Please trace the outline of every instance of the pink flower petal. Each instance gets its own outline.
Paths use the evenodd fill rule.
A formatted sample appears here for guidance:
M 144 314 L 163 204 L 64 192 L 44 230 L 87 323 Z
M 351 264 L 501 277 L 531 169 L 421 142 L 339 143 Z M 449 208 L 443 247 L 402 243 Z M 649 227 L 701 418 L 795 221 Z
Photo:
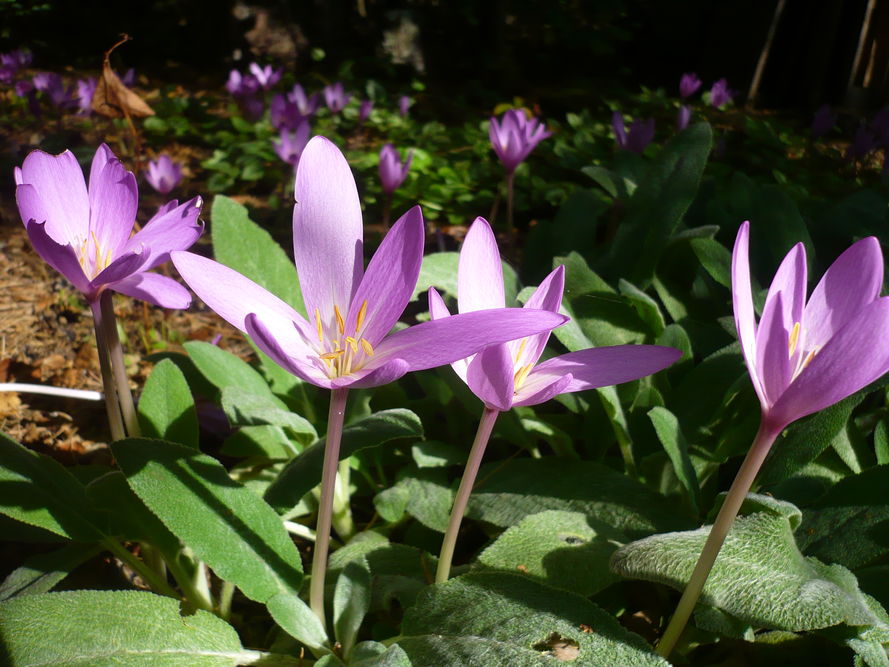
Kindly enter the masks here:
M 51 267 L 64 276 L 81 292 L 91 299 L 95 297 L 88 279 L 79 263 L 78 256 L 70 244 L 61 245 L 50 237 L 45 228 L 45 223 L 29 221 L 26 226 L 26 230 L 33 247 L 36 251 Z
M 432 321 L 452 316 L 449 311 L 442 298 L 434 287 L 430 287 L 428 292 L 429 310 Z M 462 381 L 467 382 L 468 366 L 473 357 L 471 356 L 466 358 L 457 360 L 450 364 Z
M 740 227 L 735 242 L 732 258 L 732 293 L 734 318 L 743 355 L 754 387 L 761 401 L 765 401 L 763 390 L 758 376 L 756 362 L 756 322 L 752 294 L 749 264 L 749 221 L 745 221 Z
M 136 218 L 138 203 L 138 192 L 134 175 L 126 169 L 105 144 L 99 147 L 94 157 L 90 173 L 89 194 L 90 234 L 94 235 L 103 256 L 108 252 L 115 257 L 131 234 Z
M 287 371 L 308 382 L 324 388 L 334 388 L 332 381 L 322 369 L 312 363 L 312 359 L 316 359 L 320 365 L 312 350 L 307 348 L 304 341 L 293 326 L 288 327 L 286 322 L 268 320 L 274 323 L 270 327 L 257 313 L 249 313 L 245 318 L 245 330 L 257 346 L 276 363 Z
M 39 197 L 41 214 L 45 216 L 44 220 L 40 220 L 35 217 L 36 222 L 47 222 L 46 233 L 59 244 L 83 242 L 89 236 L 89 200 L 82 170 L 74 155 L 69 150 L 54 156 L 39 150 L 34 150 L 26 157 L 21 168 L 22 184 L 30 184 L 35 188 Z M 23 211 L 23 222 L 28 222 Z
M 460 252 L 458 266 L 458 312 L 464 313 L 493 308 L 504 308 L 505 302 L 501 259 L 495 236 L 488 222 L 479 216 L 474 222 L 467 233 Z
M 763 406 L 770 406 L 778 400 L 791 381 L 792 372 L 789 344 L 789 334 L 793 325 L 788 319 L 788 310 L 784 305 L 784 294 L 779 291 L 766 303 L 757 333 L 756 346 L 757 359 L 756 364 L 759 379 L 763 392 L 761 398 Z
M 564 287 L 564 266 L 560 265 L 555 269 L 543 280 L 524 306 L 525 308 L 540 309 L 556 312 L 560 309 Z M 543 333 L 528 337 L 527 342 L 523 346 L 522 341 L 514 341 L 509 344 L 510 352 L 516 360 L 516 366 L 523 366 L 529 364 L 536 364 L 542 353 L 551 333 L 547 331 Z
M 532 371 L 528 379 L 542 380 L 546 377 L 555 379 L 569 373 L 573 376 L 563 392 L 572 392 L 623 383 L 653 374 L 669 366 L 681 357 L 681 351 L 669 347 L 649 345 L 620 345 L 585 349 L 552 358 L 539 364 Z
M 537 375 L 534 369 L 529 375 L 514 397 L 513 406 L 527 406 L 536 405 L 547 401 L 562 393 L 567 393 L 573 380 L 573 375 L 569 373 L 554 377 L 548 373 Z
M 115 291 L 164 308 L 187 309 L 190 305 L 192 300 L 191 293 L 174 279 L 155 273 L 139 272 L 126 277 L 108 286 Z
M 124 245 L 124 251 L 141 246 L 144 247 L 147 258 L 144 270 L 149 270 L 169 260 L 169 252 L 177 250 L 186 250 L 197 240 L 203 231 L 203 225 L 198 219 L 203 199 L 196 197 L 185 203 L 177 206 L 175 200 L 162 207 L 154 217 Z
M 482 400 L 486 406 L 495 408 L 501 411 L 509 410 L 512 406 L 514 391 L 514 376 L 515 370 L 512 357 L 506 345 L 493 345 L 486 348 L 476 355 L 468 368 L 468 385 L 474 394 Z

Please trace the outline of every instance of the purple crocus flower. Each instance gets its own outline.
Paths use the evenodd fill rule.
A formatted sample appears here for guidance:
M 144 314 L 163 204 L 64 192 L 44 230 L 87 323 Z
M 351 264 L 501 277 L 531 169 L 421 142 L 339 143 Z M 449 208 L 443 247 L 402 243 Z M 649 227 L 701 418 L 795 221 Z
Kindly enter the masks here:
M 261 66 L 257 62 L 252 62 L 249 66 L 250 72 L 263 90 L 268 90 L 280 81 L 283 71 L 281 68 L 275 69 L 271 65 Z
M 76 84 L 76 100 L 79 111 L 78 115 L 86 116 L 92 112 L 92 100 L 97 88 L 97 81 L 93 76 L 86 79 L 79 79 Z
M 361 104 L 359 110 L 358 120 L 359 124 L 363 124 L 369 117 L 372 111 L 373 107 L 373 101 L 369 99 L 364 99 Z
M 308 118 L 315 114 L 320 104 L 319 94 L 317 93 L 307 96 L 302 86 L 298 82 L 288 94 L 288 100 L 295 104 L 301 116 Z
M 728 89 L 727 79 L 723 78 L 714 83 L 710 91 L 710 104 L 715 108 L 719 108 L 733 100 L 734 92 Z
M 385 193 L 391 195 L 405 180 L 409 172 L 414 150 L 409 150 L 404 163 L 401 162 L 399 152 L 392 144 L 388 143 L 382 147 L 379 158 L 379 169 L 382 188 Z
M 690 122 L 692 115 L 692 111 L 690 107 L 686 105 L 680 105 L 677 115 L 676 124 L 677 130 L 683 130 L 687 128 Z
M 351 95 L 346 93 L 343 85 L 340 81 L 326 86 L 323 90 L 324 98 L 327 106 L 330 111 L 335 114 L 343 110 L 349 102 Z
M 260 88 L 259 82 L 251 75 L 244 75 L 239 71 L 234 69 L 230 71 L 228 79 L 225 86 L 227 90 L 235 98 L 251 96 L 257 93 Z
M 406 95 L 402 95 L 399 99 L 398 103 L 400 115 L 403 117 L 407 117 L 410 108 L 412 104 L 411 98 Z
M 811 133 L 813 138 L 819 138 L 829 133 L 835 127 L 837 118 L 832 112 L 830 106 L 826 104 L 818 108 L 815 113 L 811 125 Z
M 176 163 L 166 154 L 161 154 L 156 161 L 149 161 L 147 172 L 145 176 L 149 184 L 160 194 L 165 195 L 174 189 L 182 181 L 182 170 L 180 165 Z
M 569 353 L 538 363 L 549 337 L 549 331 L 489 347 L 477 355 L 454 362 L 452 366 L 460 377 L 488 408 L 505 411 L 515 406 L 537 405 L 560 394 L 627 382 L 657 372 L 677 361 L 682 354 L 674 348 L 644 345 L 625 345 L 587 349 Z M 458 269 L 458 309 L 461 314 L 505 306 L 501 259 L 495 237 L 487 221 L 478 217 L 467 234 L 460 255 Z M 560 266 L 547 276 L 526 303 L 524 307 L 559 312 L 564 286 L 564 267 Z M 448 318 L 450 314 L 442 299 L 433 287 L 429 289 L 430 313 L 435 322 Z
M 308 120 L 303 119 L 294 131 L 283 130 L 277 140 L 273 141 L 274 149 L 281 160 L 289 164 L 295 169 L 299 162 L 300 157 L 306 146 L 310 138 L 311 129 Z
M 506 111 L 499 122 L 495 117 L 490 118 L 489 135 L 494 150 L 503 164 L 508 175 L 512 174 L 518 166 L 533 150 L 539 142 L 551 135 L 537 118 L 528 118 L 524 111 L 519 109 L 511 109 Z
M 644 119 L 635 119 L 627 131 L 625 122 L 622 115 L 619 111 L 614 111 L 612 117 L 612 124 L 615 135 L 616 142 L 619 148 L 640 154 L 644 152 L 645 148 L 650 144 L 653 139 L 655 130 L 654 122 L 654 118 Z
M 58 74 L 50 72 L 38 72 L 32 79 L 35 89 L 45 93 L 55 107 L 60 108 L 64 108 L 71 105 L 72 100 L 72 90 L 65 87 L 62 79 Z
M 279 130 L 295 130 L 306 117 L 301 112 L 297 104 L 292 101 L 285 94 L 275 94 L 271 100 L 269 112 L 272 125 Z
M 548 330 L 566 321 L 564 317 L 551 312 L 529 310 L 526 318 L 517 316 L 518 309 L 503 309 L 468 314 L 455 321 L 426 322 L 390 333 L 410 299 L 419 274 L 426 232 L 419 207 L 411 208 L 389 231 L 365 270 L 363 258 L 363 224 L 357 190 L 349 165 L 333 143 L 322 137 L 315 137 L 307 144 L 296 172 L 293 229 L 296 266 L 309 320 L 269 292 L 233 270 L 192 253 L 173 252 L 173 263 L 196 294 L 225 320 L 252 337 L 253 341 L 278 364 L 307 382 L 329 389 L 371 387 L 389 383 L 410 371 L 429 368 L 453 362 L 490 345 Z
M 680 80 L 679 89 L 680 97 L 684 100 L 695 94 L 701 86 L 702 82 L 699 78 L 696 73 L 684 73 Z
M 197 220 L 202 202 L 199 196 L 181 205 L 175 200 L 165 204 L 141 230 L 131 237 L 137 209 L 138 193 L 135 179 L 104 143 L 99 147 L 92 161 L 88 189 L 78 161 L 69 150 L 55 156 L 36 149 L 27 156 L 21 168 L 15 168 L 16 198 L 20 214 L 34 249 L 46 262 L 69 280 L 91 303 L 96 303 L 104 290 L 109 289 L 168 308 L 187 308 L 191 300 L 189 292 L 173 279 L 148 271 L 168 260 L 170 251 L 189 248 L 202 233 L 202 226 Z
M 883 279 L 883 262 L 879 242 L 873 236 L 862 239 L 843 252 L 827 270 L 807 301 L 806 298 L 807 273 L 805 248 L 801 242 L 795 245 L 785 257 L 772 280 L 759 323 L 755 319 L 748 261 L 749 222 L 744 222 L 739 230 L 733 251 L 732 276 L 734 317 L 745 361 L 762 408 L 763 428 L 777 433 L 793 421 L 832 405 L 877 379 L 889 370 L 889 346 L 881 335 L 889 329 L 889 297 L 879 297 Z

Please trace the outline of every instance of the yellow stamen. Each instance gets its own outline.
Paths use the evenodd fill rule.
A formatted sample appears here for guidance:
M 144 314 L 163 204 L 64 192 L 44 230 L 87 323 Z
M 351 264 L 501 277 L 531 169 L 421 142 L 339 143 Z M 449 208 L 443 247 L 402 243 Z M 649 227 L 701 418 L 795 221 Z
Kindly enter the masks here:
M 106 254 L 105 260 L 104 261 L 103 268 L 108 268 L 106 267 L 110 265 L 112 257 L 111 249 L 109 248 Z
M 800 331 L 801 327 L 799 322 L 796 322 L 793 327 L 789 337 L 789 356 L 792 357 L 796 350 L 799 339 Z
M 820 348 L 816 347 L 808 354 L 802 366 L 803 369 L 810 364 L 816 354 Z
M 514 387 L 517 391 L 521 386 L 532 368 L 534 367 L 534 363 L 523 365 L 515 374 L 514 379 Z
M 320 312 L 319 308 L 316 307 L 315 312 L 315 317 L 318 336 L 319 342 L 323 342 L 323 329 Z
M 344 319 L 337 305 L 334 305 L 334 310 L 338 328 L 340 335 L 343 335 L 345 331 L 345 326 Z
M 357 315 L 356 322 L 356 331 L 360 330 L 362 327 L 364 319 L 366 314 L 368 302 L 364 300 L 361 306 Z
M 344 350 L 339 349 L 332 352 L 330 352 L 319 355 L 321 359 L 326 360 L 332 360 L 337 358 L 344 354 Z
M 528 340 L 527 338 L 523 338 L 515 356 L 514 362 L 517 363 L 522 356 L 527 344 Z
M 351 348 L 353 353 L 357 353 L 358 349 L 358 342 L 354 337 L 347 336 L 345 339 L 348 344 L 349 344 Z
M 365 353 L 369 356 L 374 356 L 374 349 L 368 341 L 364 339 L 360 339 L 360 343 Z

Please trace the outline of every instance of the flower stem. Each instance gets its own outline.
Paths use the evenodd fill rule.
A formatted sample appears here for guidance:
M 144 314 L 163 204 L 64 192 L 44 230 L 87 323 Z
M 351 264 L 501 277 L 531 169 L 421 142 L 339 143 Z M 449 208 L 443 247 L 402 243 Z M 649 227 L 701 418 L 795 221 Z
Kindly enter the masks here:
M 322 473 L 321 492 L 310 583 L 310 606 L 321 623 L 322 627 L 326 627 L 326 618 L 324 608 L 324 589 L 331 528 L 336 477 L 348 389 L 332 389 L 330 404 Z
M 514 196 L 514 172 L 509 172 L 506 177 L 507 189 L 507 223 L 510 234 L 513 234 L 514 224 L 513 216 Z
M 450 570 L 459 530 L 486 447 L 495 423 L 500 411 L 493 408 L 485 407 L 478 428 L 451 512 L 447 529 L 442 544 L 436 576 L 435 583 L 443 583 L 449 578 Z
M 98 300 L 90 302 L 91 311 L 93 315 L 100 369 L 103 383 L 106 408 L 112 440 L 116 441 L 125 437 L 124 429 L 112 371 L 105 331 L 102 310 Z
M 698 600 L 719 552 L 740 508 L 777 436 L 783 427 L 777 427 L 764 419 L 750 449 L 741 466 L 733 482 L 713 525 L 688 583 L 664 634 L 657 647 L 657 653 L 665 659 L 672 652 Z
M 383 217 L 382 222 L 384 230 L 388 230 L 390 225 L 392 194 L 390 193 L 384 193 L 383 212 Z
M 130 389 L 120 340 L 117 329 L 116 319 L 113 306 L 112 291 L 104 290 L 100 297 L 100 302 L 105 330 L 106 340 L 108 344 L 121 412 L 127 433 L 131 437 L 139 437 L 141 434 L 132 394 Z
M 166 581 L 159 578 L 157 574 L 142 561 L 125 548 L 115 539 L 110 537 L 103 540 L 102 544 L 113 554 L 120 560 L 128 565 L 157 593 L 178 599 L 179 595 L 176 592 Z

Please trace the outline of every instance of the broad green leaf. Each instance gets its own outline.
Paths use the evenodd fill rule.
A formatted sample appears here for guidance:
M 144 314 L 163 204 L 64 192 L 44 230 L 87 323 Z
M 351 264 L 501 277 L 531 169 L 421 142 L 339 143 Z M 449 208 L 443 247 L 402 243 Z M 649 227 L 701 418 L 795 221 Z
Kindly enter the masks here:
M 259 394 L 245 390 L 237 386 L 227 386 L 222 389 L 221 400 L 222 407 L 231 424 L 241 426 L 257 426 L 266 425 L 277 426 L 287 429 L 302 445 L 307 445 L 317 439 L 317 433 L 313 425 L 304 418 L 282 407 L 280 401 L 270 393 Z
M 442 533 L 446 531 L 450 513 L 454 498 L 454 492 L 450 487 L 451 477 L 444 468 L 429 468 L 419 469 L 408 466 L 404 477 L 393 486 L 381 492 L 374 500 L 375 506 L 387 520 L 396 521 L 400 519 L 400 515 L 396 516 L 403 503 L 403 509 L 401 513 L 405 511 L 429 529 Z
M 596 247 L 601 223 L 606 217 L 612 202 L 610 198 L 597 191 L 590 189 L 573 187 L 559 207 L 554 219 L 545 223 L 532 226 L 522 249 L 523 261 L 527 270 L 536 274 L 556 256 L 572 252 L 579 248 L 591 249 Z M 625 180 L 619 184 L 624 187 Z
M 840 565 L 827 565 L 801 554 L 793 538 L 792 527 L 793 515 L 776 511 L 755 511 L 736 519 L 705 585 L 701 598 L 702 603 L 719 609 L 750 625 L 796 632 L 824 628 L 844 623 L 850 625 L 872 625 L 879 622 L 871 610 L 852 573 Z M 623 576 L 657 582 L 682 590 L 687 583 L 710 529 L 706 526 L 693 531 L 654 535 L 621 547 L 612 558 L 612 569 Z
M 102 550 L 100 546 L 93 544 L 70 543 L 57 550 L 32 556 L 16 569 L 12 571 L 0 585 L 0 601 L 15 597 L 46 593 L 66 577 L 77 567 L 94 556 Z
M 100 591 L 84 590 L 17 597 L 0 604 L 0 638 L 6 663 L 18 667 L 42 667 L 48 665 L 63 665 L 67 667 L 208 667 L 233 667 L 256 658 L 257 653 L 244 650 L 234 629 L 213 614 L 203 611 L 182 615 L 177 600 L 145 592 L 131 591 Z
M 298 592 L 302 581 L 302 572 L 300 556 L 277 514 L 258 496 L 232 479 L 223 466 L 214 459 L 183 446 L 156 440 L 128 439 L 113 444 L 113 452 L 132 489 L 169 529 L 220 577 L 238 586 L 247 597 L 263 603 L 278 592 Z
M 889 463 L 889 425 L 884 418 L 877 424 L 874 431 L 874 440 L 877 463 L 881 465 Z
M 391 409 L 378 412 L 347 426 L 343 430 L 340 453 L 340 460 L 347 458 L 356 452 L 371 447 L 375 447 L 396 439 L 422 437 L 423 431 L 419 417 L 408 409 Z M 325 441 L 321 439 L 309 447 L 287 465 L 278 478 L 267 490 L 264 497 L 274 507 L 282 512 L 287 511 L 296 505 L 303 496 L 320 483 Z
M 595 462 L 544 457 L 540 459 L 521 459 L 484 465 L 480 471 L 477 484 L 470 499 L 467 514 L 469 518 L 502 527 L 514 526 L 525 517 L 546 510 L 559 510 L 579 513 L 622 532 L 632 539 L 660 531 L 687 527 L 693 524 L 693 520 L 648 487 L 612 469 Z
M 273 395 L 268 385 L 261 375 L 248 364 L 235 355 L 209 343 L 198 341 L 185 342 L 184 346 L 196 368 L 210 383 L 220 390 L 229 387 L 237 387 L 244 391 L 262 396 L 266 395 L 282 409 L 286 409 L 285 405 Z
M 663 315 L 656 301 L 647 294 L 628 281 L 620 279 L 618 285 L 621 294 L 626 299 L 649 328 L 651 334 L 656 337 L 662 333 L 666 325 Z
M 453 296 L 457 295 L 457 268 L 460 254 L 456 252 L 440 252 L 428 254 L 423 257 L 418 280 L 410 300 L 418 299 L 419 295 L 427 292 L 430 287 L 435 287 L 439 293 L 447 293 Z
M 622 534 L 606 526 L 597 526 L 582 514 L 575 512 L 545 511 L 526 517 L 516 525 L 509 528 L 479 555 L 478 562 L 486 567 L 513 572 L 520 572 L 550 586 L 572 591 L 587 598 L 618 580 L 608 569 L 609 557 L 626 539 Z
M 371 574 L 370 567 L 365 558 L 360 558 L 350 562 L 345 566 L 337 579 L 333 599 L 334 634 L 336 639 L 342 646 L 344 655 L 349 656 L 362 622 L 370 607 L 371 601 Z
M 627 204 L 627 213 L 619 226 L 616 238 L 609 248 L 609 266 L 643 289 L 648 286 L 664 247 L 677 228 L 696 195 L 712 144 L 712 132 L 708 123 L 695 124 L 676 135 L 655 159 L 650 169 Z
M 294 263 L 269 233 L 250 220 L 247 209 L 228 197 L 217 195 L 214 199 L 211 211 L 211 232 L 215 258 L 220 262 L 244 275 L 265 288 L 292 306 L 305 317 L 306 313 Z
M 415 606 L 406 611 L 399 644 L 414 664 L 441 667 L 463 667 L 467 665 L 542 666 L 570 662 L 578 665 L 667 666 L 667 662 L 653 654 L 642 638 L 624 629 L 614 617 L 579 595 L 550 588 L 527 578 L 505 573 L 480 572 L 469 574 L 429 588 L 420 595 Z
M 83 485 L 59 463 L 49 457 L 32 452 L 0 432 L 0 512 L 14 519 L 74 540 L 88 542 L 99 540 L 102 536 L 95 524 L 95 518 L 87 499 Z
M 717 283 L 731 290 L 731 252 L 715 239 L 709 238 L 695 238 L 690 241 L 691 247 L 706 271 Z
M 266 603 L 269 613 L 278 625 L 290 635 L 304 644 L 318 657 L 325 655 L 332 650 L 324 628 L 318 618 L 306 603 L 293 593 L 281 592 L 271 597 Z
M 827 562 L 836 562 L 855 570 L 869 564 L 889 552 L 889 537 L 885 530 L 889 520 L 889 465 L 879 465 L 856 475 L 846 477 L 833 486 L 814 506 L 806 509 L 798 539 L 801 549 L 806 553 Z
M 198 422 L 192 395 L 183 373 L 170 359 L 164 359 L 155 366 L 146 382 L 138 404 L 139 420 L 144 437 L 163 439 L 198 448 Z
M 227 456 L 242 457 L 257 457 L 286 460 L 290 459 L 297 455 L 300 450 L 287 435 L 281 426 L 267 425 L 244 426 L 225 440 L 220 451 Z
M 87 487 L 87 495 L 98 513 L 106 519 L 108 532 L 121 539 L 145 542 L 159 549 L 165 556 L 176 557 L 181 546 L 179 541 L 133 491 L 127 483 L 125 475 L 118 470 L 114 470 L 92 481 Z
M 376 642 L 362 642 L 355 647 L 349 663 L 349 667 L 413 667 L 410 659 L 401 647 L 395 644 L 387 648 L 384 644 Z
M 688 453 L 688 445 L 682 432 L 678 421 L 674 414 L 662 407 L 654 407 L 647 414 L 654 427 L 658 437 L 669 457 L 677 477 L 685 489 L 696 513 L 700 505 L 700 489 L 696 473 Z
M 423 441 L 412 446 L 411 453 L 414 462 L 419 468 L 459 466 L 465 464 L 467 456 L 467 449 L 439 441 Z

